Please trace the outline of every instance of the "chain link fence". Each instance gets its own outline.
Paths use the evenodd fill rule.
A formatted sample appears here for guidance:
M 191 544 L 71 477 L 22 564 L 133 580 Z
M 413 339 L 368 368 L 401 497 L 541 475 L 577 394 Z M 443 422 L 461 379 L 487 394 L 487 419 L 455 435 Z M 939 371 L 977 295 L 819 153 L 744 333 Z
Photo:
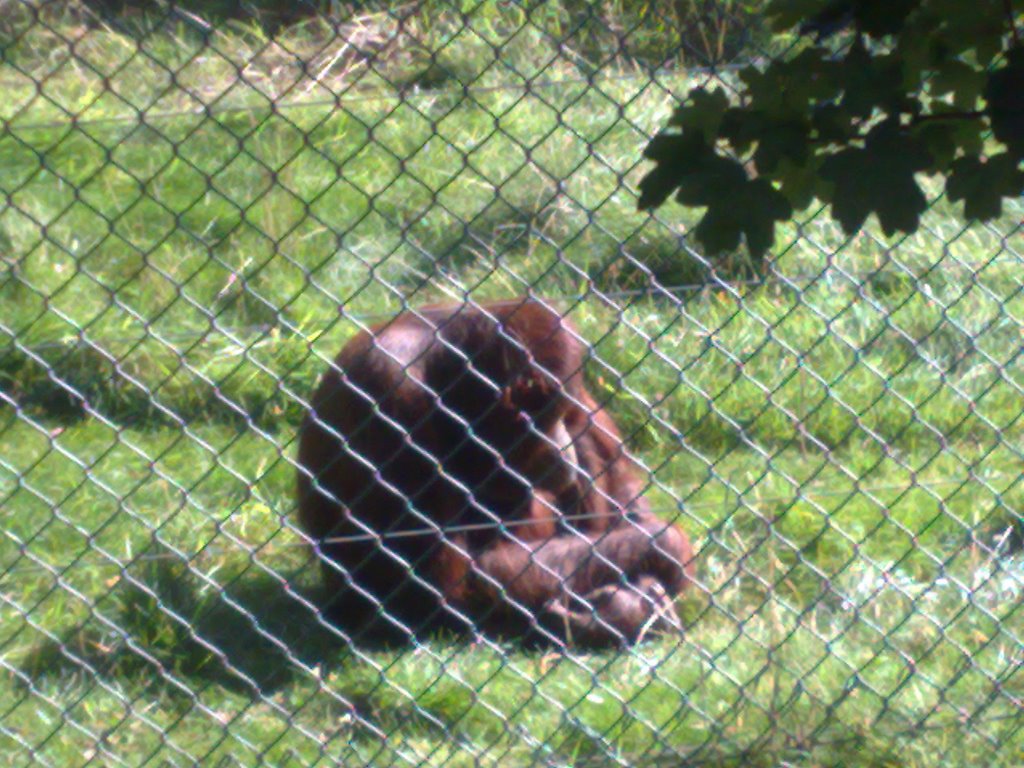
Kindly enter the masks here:
M 296 5 L 0 0 L 0 516 L 0 754 L 8 765 L 1021 765 L 1024 637 L 1021 509 L 1024 299 L 1020 204 L 992 224 L 964 227 L 938 192 L 918 234 L 892 241 L 871 228 L 848 240 L 817 210 L 803 211 L 781 231 L 763 272 L 737 254 L 711 261 L 687 237 L 691 214 L 666 208 L 653 215 L 635 212 L 642 148 L 691 86 L 716 83 L 733 92 L 735 66 L 790 54 L 800 41 L 766 34 L 758 3 L 565 0 Z M 531 293 L 559 310 L 585 341 L 587 389 L 612 418 L 638 464 L 651 514 L 686 531 L 694 547 L 694 581 L 674 605 L 683 627 L 622 650 L 528 644 L 517 637 L 433 632 L 399 644 L 349 636 L 326 612 L 320 565 L 296 519 L 296 449 L 316 385 L 347 340 L 404 310 L 438 302 L 483 302 Z

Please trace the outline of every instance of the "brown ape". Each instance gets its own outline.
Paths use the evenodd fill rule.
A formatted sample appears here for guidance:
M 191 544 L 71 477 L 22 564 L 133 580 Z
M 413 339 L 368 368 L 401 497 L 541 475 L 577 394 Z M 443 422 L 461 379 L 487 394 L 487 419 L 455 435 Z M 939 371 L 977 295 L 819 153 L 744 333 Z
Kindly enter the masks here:
M 669 598 L 679 593 L 692 575 L 690 571 L 692 555 L 688 539 L 678 527 L 668 526 L 648 513 L 636 515 L 637 521 L 621 520 L 603 534 L 569 533 L 543 540 L 503 540 L 478 555 L 474 564 L 474 585 L 470 592 L 476 599 L 503 606 L 497 613 L 499 619 L 517 614 L 523 629 L 539 620 L 549 631 L 567 630 L 563 633 L 574 641 L 588 645 L 627 644 L 636 641 L 644 629 L 679 625 Z M 548 502 L 543 492 L 538 492 L 535 510 Z
M 612 422 L 582 387 L 583 350 L 570 325 L 553 310 L 534 300 L 520 299 L 483 305 L 432 306 L 404 313 L 357 336 L 346 345 L 316 391 L 299 442 L 299 520 L 319 549 L 330 585 L 342 595 L 342 618 L 365 626 L 376 618 L 409 633 L 434 625 L 484 621 L 488 615 L 559 615 L 577 634 L 598 642 L 635 637 L 649 617 L 654 579 L 669 597 L 682 590 L 691 553 L 683 531 L 656 521 L 639 492 L 643 490 Z M 577 608 L 589 594 L 594 610 L 584 616 Z
M 625 452 L 620 434 L 608 413 L 599 407 L 589 392 L 581 388 L 575 403 L 568 408 L 565 417 L 566 427 L 577 455 L 577 466 L 582 476 L 578 483 L 581 492 L 574 508 L 566 513 L 579 515 L 580 528 L 593 532 L 603 531 L 620 523 L 624 515 L 645 516 L 650 515 L 649 503 L 641 495 L 644 489 L 636 464 Z
M 528 517 L 535 486 L 558 494 L 575 485 L 576 472 L 560 451 L 568 439 L 561 417 L 580 385 L 581 347 L 554 312 L 535 302 L 518 301 L 486 306 L 486 311 L 468 306 L 422 308 L 359 334 L 346 345 L 316 392 L 299 441 L 299 521 L 307 533 L 319 543 L 329 580 L 339 589 L 349 587 L 343 609 L 352 619 L 388 614 L 403 624 L 419 626 L 443 617 L 436 611 L 442 600 L 456 607 L 464 603 L 468 572 L 460 552 L 479 551 L 497 539 L 495 522 Z M 430 528 L 467 528 L 469 532 L 447 537 Z
M 583 600 L 575 599 L 572 603 L 565 597 L 548 603 L 547 608 L 550 615 L 562 618 L 562 628 L 567 639 L 582 645 L 601 646 L 611 644 L 630 645 L 640 641 L 648 633 L 681 632 L 682 626 L 668 593 L 658 579 L 643 575 L 626 584 L 611 584 L 595 589 Z

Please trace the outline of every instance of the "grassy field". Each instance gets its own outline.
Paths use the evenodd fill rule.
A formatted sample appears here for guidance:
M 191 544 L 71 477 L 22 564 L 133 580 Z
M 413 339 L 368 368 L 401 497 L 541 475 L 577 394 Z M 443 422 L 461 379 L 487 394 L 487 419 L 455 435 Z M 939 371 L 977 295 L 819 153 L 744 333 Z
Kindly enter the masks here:
M 269 38 L 252 25 L 180 19 L 145 36 L 59 17 L 22 28 L 0 64 L 0 191 L 0 515 L 0 762 L 13 765 L 182 765 L 230 758 L 239 765 L 681 765 L 854 766 L 1019 765 L 1024 760 L 1020 533 L 1024 303 L 1019 204 L 991 227 L 965 228 L 940 198 L 917 236 L 888 242 L 870 232 L 849 241 L 813 210 L 780 231 L 767 280 L 719 280 L 746 273 L 739 255 L 714 266 L 684 248 L 689 219 L 669 207 L 653 217 L 634 211 L 644 138 L 663 124 L 676 94 L 707 77 L 678 63 L 653 79 L 633 63 L 598 62 L 558 42 L 561 18 L 485 3 L 458 16 L 363 14 L 336 33 L 311 23 Z M 325 360 L 360 326 L 412 304 L 468 294 L 478 299 L 520 293 L 530 286 L 569 313 L 594 348 L 587 374 L 651 472 L 651 504 L 687 529 L 699 547 L 699 589 L 681 604 L 687 632 L 622 653 L 560 655 L 438 637 L 414 649 L 351 649 L 317 617 L 318 578 L 293 521 L 294 431 Z

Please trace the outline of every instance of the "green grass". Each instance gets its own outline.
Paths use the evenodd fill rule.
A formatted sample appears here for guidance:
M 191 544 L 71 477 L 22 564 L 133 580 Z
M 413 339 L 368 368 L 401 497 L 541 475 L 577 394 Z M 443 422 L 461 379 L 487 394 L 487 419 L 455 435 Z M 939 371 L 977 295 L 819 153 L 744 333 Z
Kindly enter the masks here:
M 340 43 L 312 24 L 269 39 L 254 26 L 220 26 L 207 45 L 187 27 L 163 27 L 146 37 L 59 21 L 21 37 L 0 67 L 0 189 L 11 203 L 0 210 L 0 510 L 0 757 L 60 765 L 234 760 L 250 764 L 640 764 L 853 766 L 1019 765 L 1023 564 L 1004 545 L 1019 522 L 1022 497 L 1020 205 L 993 226 L 965 229 L 939 199 L 919 235 L 889 243 L 866 234 L 847 242 L 824 216 L 806 212 L 779 232 L 768 281 L 707 283 L 710 268 L 743 272 L 739 256 L 713 266 L 679 248 L 689 219 L 668 207 L 654 218 L 634 211 L 641 148 L 691 82 L 683 68 L 653 83 L 630 63 L 590 66 L 553 46 L 556 17 L 502 15 L 488 5 L 467 9 L 467 28 L 445 15 L 406 20 L 371 12 L 351 23 L 383 51 L 374 62 L 339 56 Z M 518 647 L 435 638 L 415 649 L 348 648 L 313 610 L 323 595 L 293 518 L 294 432 L 324 362 L 357 327 L 411 304 L 469 293 L 477 299 L 523 292 L 527 286 L 558 301 L 594 348 L 587 374 L 651 472 L 651 504 L 686 527 L 700 549 L 699 588 L 681 604 L 688 631 L 623 653 L 552 656 Z M 391 83 L 432 85 L 397 97 Z M 300 77 L 302 59 L 323 81 Z

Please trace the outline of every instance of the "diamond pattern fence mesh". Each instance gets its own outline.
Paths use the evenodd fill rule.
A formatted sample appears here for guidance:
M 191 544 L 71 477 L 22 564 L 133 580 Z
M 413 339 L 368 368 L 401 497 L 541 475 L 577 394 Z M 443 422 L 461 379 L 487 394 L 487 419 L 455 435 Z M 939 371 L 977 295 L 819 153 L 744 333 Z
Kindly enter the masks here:
M 635 210 L 643 147 L 688 90 L 699 83 L 735 91 L 735 67 L 790 55 L 799 41 L 767 34 L 757 1 L 424 0 L 373 4 L 77 2 L 76 0 L 0 0 L 0 754 L 5 765 L 1019 765 L 1023 760 L 1022 333 L 1024 332 L 1020 204 L 989 225 L 965 226 L 934 185 L 923 227 L 913 237 L 887 239 L 871 226 L 847 239 L 821 210 L 806 210 L 781 228 L 763 271 L 734 255 L 707 258 L 688 235 L 694 215 L 668 206 L 652 215 Z M 692 544 L 692 577 L 674 602 L 663 588 L 622 604 L 642 613 L 640 643 L 590 646 L 537 617 L 568 602 L 530 606 L 515 633 L 453 627 L 379 637 L 360 621 L 410 628 L 388 593 L 427 582 L 442 557 L 472 556 L 517 534 L 515 515 L 496 515 L 498 477 L 541 503 L 561 467 L 585 464 L 585 440 L 570 428 L 544 426 L 543 414 L 527 421 L 544 472 L 493 445 L 485 419 L 469 412 L 487 398 L 458 399 L 459 379 L 418 369 L 402 338 L 455 365 L 462 376 L 488 375 L 492 363 L 460 335 L 461 322 L 422 307 L 436 303 L 485 307 L 531 294 L 564 319 L 592 398 L 636 461 L 637 491 L 663 530 L 684 531 Z M 386 510 L 381 482 L 405 499 L 402 522 L 333 528 L 318 548 L 298 519 L 299 446 L 318 384 L 343 345 L 425 322 L 426 333 L 397 336 L 387 355 L 411 387 L 418 375 L 465 442 L 494 457 L 484 480 L 460 468 L 458 440 L 436 456 L 421 438 L 422 422 L 395 417 L 373 390 L 338 407 L 329 425 L 339 446 L 361 428 L 362 445 L 377 446 L 345 467 L 363 507 Z M 411 597 L 434 614 L 464 607 L 438 581 Z M 475 517 L 424 501 L 430 488 L 464 488 Z M 339 584 L 372 605 L 357 623 L 331 609 Z M 362 546 L 365 558 L 322 569 L 327 544 Z M 548 342 L 534 348 L 500 331 L 489 341 L 536 362 Z M 592 468 L 569 475 L 587 490 L 616 493 Z M 654 527 L 608 511 L 630 536 L 645 534 L 658 550 Z M 580 635 L 599 598 L 571 605 Z M 493 394 L 532 402 L 520 379 Z M 592 549 L 609 534 L 558 534 Z M 515 588 L 477 588 L 496 608 Z M 544 560 L 548 580 L 581 578 Z M 536 564 L 545 550 L 534 542 L 524 561 Z

